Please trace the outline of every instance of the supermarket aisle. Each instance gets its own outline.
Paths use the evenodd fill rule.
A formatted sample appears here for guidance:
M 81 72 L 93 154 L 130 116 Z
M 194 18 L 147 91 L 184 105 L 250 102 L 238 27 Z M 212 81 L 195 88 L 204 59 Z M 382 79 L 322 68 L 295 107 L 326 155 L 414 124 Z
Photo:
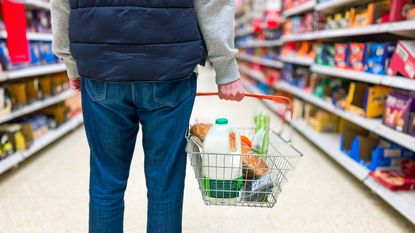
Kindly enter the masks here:
M 389 233 L 394 232 L 414 232 L 415 228 L 395 211 L 335 163 L 296 133 L 294 139 L 296 145 L 305 155 L 292 175 L 289 183 L 284 187 L 284 191 L 274 209 L 259 209 L 212 207 L 204 207 L 190 166 L 187 174 L 184 215 L 184 233 L 225 232 L 298 233 L 307 232 L 363 232 Z M 37 233 L 87 232 L 87 220 L 88 150 L 83 129 L 82 127 L 24 163 L 18 168 L 0 177 L 0 232 Z M 126 215 L 125 232 L 145 232 L 146 197 L 143 170 L 143 156 L 139 138 L 132 168 L 131 177 L 126 197 Z M 234 125 L 245 126 L 251 125 L 251 117 L 259 109 L 264 109 L 263 105 L 255 100 L 246 100 L 243 104 L 227 103 L 219 103 L 216 98 L 197 99 L 193 118 L 201 121 L 214 119 L 219 116 L 227 116 Z M 199 78 L 201 90 L 211 90 L 214 86 L 212 73 L 204 71 Z M 271 120 L 276 126 L 279 121 L 274 115 Z

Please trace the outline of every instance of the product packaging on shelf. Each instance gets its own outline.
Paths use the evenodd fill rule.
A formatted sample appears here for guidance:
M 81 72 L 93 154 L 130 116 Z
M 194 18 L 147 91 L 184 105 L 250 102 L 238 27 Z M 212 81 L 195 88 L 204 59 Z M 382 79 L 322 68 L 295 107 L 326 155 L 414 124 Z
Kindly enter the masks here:
M 358 83 L 354 82 L 350 84 L 349 93 L 346 100 L 346 110 L 350 111 L 367 118 L 373 118 L 378 117 L 382 115 L 385 101 L 388 95 L 392 90 L 392 88 L 377 85 L 371 86 L 365 83 Z
M 367 43 L 366 48 L 366 53 L 365 72 L 382 75 L 386 74 L 388 64 L 390 63 L 390 59 L 391 59 L 396 48 L 396 47 L 395 43 Z
M 415 79 L 415 41 L 399 41 L 397 47 L 393 56 L 392 57 L 388 70 L 388 74 L 391 75 L 397 75 L 399 74 L 411 79 Z
M 335 46 L 335 61 L 336 67 L 341 68 L 347 68 L 348 66 L 347 62 L 349 57 L 349 52 L 350 52 L 348 43 L 336 43 Z
M 407 133 L 411 134 L 413 129 L 413 125 L 411 119 L 413 117 L 413 113 L 415 113 L 415 99 L 413 96 L 402 93 L 392 93 L 388 95 L 385 105 L 383 116 L 383 124 L 384 124 L 396 130 Z
M 338 122 L 339 120 L 337 116 L 324 110 L 317 108 L 317 107 L 310 104 L 306 104 L 305 107 L 305 119 L 308 125 L 316 131 L 319 132 L 337 132 L 338 128 Z
M 349 52 L 348 61 L 347 63 L 350 68 L 357 71 L 362 71 L 364 70 L 364 66 L 366 63 L 366 43 L 350 43 L 349 46 Z

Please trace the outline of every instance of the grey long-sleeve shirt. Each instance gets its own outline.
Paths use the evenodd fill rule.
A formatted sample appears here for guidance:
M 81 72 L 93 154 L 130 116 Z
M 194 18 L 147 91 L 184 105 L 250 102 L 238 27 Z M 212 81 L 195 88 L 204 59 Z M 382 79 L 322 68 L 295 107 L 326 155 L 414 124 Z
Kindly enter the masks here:
M 234 21 L 235 5 L 234 0 L 194 0 L 195 8 L 199 22 L 199 26 L 205 41 L 208 51 L 208 57 L 216 72 L 216 80 L 217 84 L 224 84 L 232 82 L 236 80 L 240 77 L 236 60 L 236 55 L 238 51 L 235 47 L 234 42 Z M 75 78 L 79 76 L 75 60 L 72 56 L 70 50 L 68 32 L 68 25 L 70 9 L 69 0 L 51 0 L 51 9 L 53 36 L 53 50 L 58 57 L 62 58 L 67 68 L 69 78 Z

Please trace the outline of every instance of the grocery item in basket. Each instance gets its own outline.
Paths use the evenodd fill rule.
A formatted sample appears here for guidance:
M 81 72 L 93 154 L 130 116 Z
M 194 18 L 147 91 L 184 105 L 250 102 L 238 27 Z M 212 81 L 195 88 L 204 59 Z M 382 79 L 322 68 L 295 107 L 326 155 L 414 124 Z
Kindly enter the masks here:
M 252 142 L 246 136 L 240 135 L 241 141 L 241 153 L 243 154 L 242 158 L 243 170 L 243 175 L 244 179 L 249 180 L 253 180 L 259 178 L 268 173 L 268 167 L 264 160 L 260 158 L 260 156 L 255 153 L 252 148 Z M 233 145 L 233 142 L 235 142 L 235 135 L 232 131 L 230 134 L 231 148 L 233 148 L 237 145 Z
M 208 131 L 212 126 L 212 124 L 204 123 L 198 123 L 194 125 L 193 125 L 190 130 L 191 135 L 198 137 L 201 141 L 203 141 Z
M 245 182 L 244 185 L 242 193 L 242 200 L 246 201 L 255 202 L 266 202 L 269 194 L 272 194 L 274 185 L 273 180 L 271 174 L 269 174 L 257 180 L 250 180 Z
M 269 116 L 266 112 L 262 112 L 258 114 L 254 117 L 256 127 L 255 134 L 253 141 L 253 150 L 257 153 L 262 155 L 266 155 L 268 153 L 269 137 L 269 125 L 270 120 Z
M 239 131 L 235 128 L 229 125 L 226 118 L 216 119 L 216 124 L 210 128 L 203 142 L 202 167 L 202 174 L 204 178 L 204 190 L 207 197 L 213 201 L 229 201 L 233 199 L 237 200 L 240 195 L 240 191 L 242 187 L 242 170 L 241 155 L 241 144 Z M 235 135 L 236 140 L 236 150 L 232 151 L 230 143 L 230 134 L 232 131 Z

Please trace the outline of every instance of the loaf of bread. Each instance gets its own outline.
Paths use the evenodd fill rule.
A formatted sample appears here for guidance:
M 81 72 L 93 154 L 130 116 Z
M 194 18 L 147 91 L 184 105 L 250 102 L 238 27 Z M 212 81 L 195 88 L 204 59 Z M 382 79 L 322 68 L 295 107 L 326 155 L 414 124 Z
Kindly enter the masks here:
M 260 178 L 261 177 L 268 173 L 268 167 L 264 160 L 258 155 L 255 155 L 254 151 L 248 146 L 244 144 L 242 144 L 242 152 L 243 156 L 242 157 L 243 171 L 244 179 L 251 179 L 251 180 Z
M 198 137 L 202 142 L 203 142 L 209 129 L 212 127 L 212 124 L 204 123 L 198 123 L 192 126 L 190 131 L 191 135 Z

